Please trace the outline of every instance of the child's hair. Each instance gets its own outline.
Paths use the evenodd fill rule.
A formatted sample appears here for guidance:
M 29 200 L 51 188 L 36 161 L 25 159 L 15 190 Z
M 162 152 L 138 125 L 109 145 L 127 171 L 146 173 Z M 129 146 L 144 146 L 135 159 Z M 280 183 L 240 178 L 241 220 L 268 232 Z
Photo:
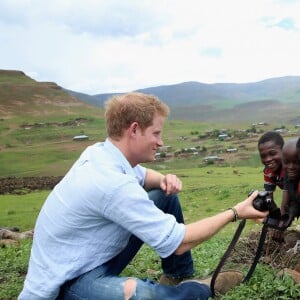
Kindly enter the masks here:
M 284 143 L 283 137 L 277 132 L 275 131 L 268 131 L 261 136 L 258 141 L 258 146 L 262 144 L 270 141 L 274 141 L 276 145 L 279 145 L 281 149 L 283 147 Z M 298 141 L 299 142 L 299 146 L 300 146 L 300 142 Z
M 300 148 L 300 138 L 299 136 L 296 146 L 298 148 Z

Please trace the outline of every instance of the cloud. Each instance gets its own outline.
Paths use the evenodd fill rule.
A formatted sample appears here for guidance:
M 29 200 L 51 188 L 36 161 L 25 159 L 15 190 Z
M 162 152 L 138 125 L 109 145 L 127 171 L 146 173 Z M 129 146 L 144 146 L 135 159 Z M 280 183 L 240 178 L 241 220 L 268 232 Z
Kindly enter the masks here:
M 300 1 L 258 0 L 249 1 L 229 0 L 225 1 L 211 0 L 151 0 L 138 1 L 107 0 L 1 0 L 0 5 L 0 69 L 20 69 L 38 81 L 53 81 L 66 88 L 91 94 L 110 92 L 123 92 L 151 86 L 189 81 L 212 82 L 246 82 L 287 75 L 299 75 L 300 65 L 298 57 L 299 50 Z
M 222 56 L 222 49 L 220 48 L 214 47 L 216 48 L 210 47 L 212 48 L 204 48 L 201 50 L 201 54 L 204 56 L 213 57 L 218 57 Z
M 291 18 L 284 18 L 278 22 L 278 23 L 274 25 L 277 26 L 286 30 L 294 30 L 296 29 L 294 20 Z

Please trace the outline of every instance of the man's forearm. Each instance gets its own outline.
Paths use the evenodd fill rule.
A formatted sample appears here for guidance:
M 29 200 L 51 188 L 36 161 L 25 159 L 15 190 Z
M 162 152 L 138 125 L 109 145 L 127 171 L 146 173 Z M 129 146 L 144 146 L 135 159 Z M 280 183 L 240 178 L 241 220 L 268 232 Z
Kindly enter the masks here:
M 177 254 L 181 254 L 193 248 L 199 244 L 207 240 L 217 233 L 221 229 L 227 224 L 234 220 L 234 214 L 232 210 L 227 210 L 223 212 L 211 217 L 206 218 L 202 220 L 186 225 L 186 233 L 184 239 L 181 244 L 178 248 L 175 253 Z
M 146 191 L 156 188 L 160 188 L 160 184 L 164 177 L 164 175 L 156 171 L 151 169 L 147 169 L 146 171 L 146 175 L 145 180 L 144 187 Z

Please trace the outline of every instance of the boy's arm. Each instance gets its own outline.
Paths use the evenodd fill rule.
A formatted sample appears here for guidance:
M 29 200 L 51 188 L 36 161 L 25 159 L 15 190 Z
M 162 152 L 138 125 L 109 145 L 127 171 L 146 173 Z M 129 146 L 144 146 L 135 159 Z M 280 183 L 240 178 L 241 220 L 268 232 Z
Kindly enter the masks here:
M 288 190 L 283 190 L 282 195 L 282 199 L 281 206 L 280 211 L 281 209 L 281 215 L 289 214 L 288 213 L 289 199 L 289 195 Z
M 284 215 L 289 213 L 289 204 L 290 200 L 289 191 L 288 193 L 289 188 L 288 179 L 286 174 L 284 174 L 283 187 L 282 194 L 281 211 L 281 215 Z

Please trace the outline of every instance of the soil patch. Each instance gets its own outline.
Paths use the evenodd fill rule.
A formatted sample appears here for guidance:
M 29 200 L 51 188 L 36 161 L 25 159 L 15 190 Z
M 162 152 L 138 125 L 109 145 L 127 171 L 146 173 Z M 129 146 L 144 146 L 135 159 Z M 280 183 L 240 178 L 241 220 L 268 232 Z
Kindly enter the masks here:
M 36 190 L 52 190 L 57 183 L 59 183 L 63 176 L 41 176 L 39 177 L 24 177 L 20 178 L 16 177 L 12 177 L 0 178 L 0 194 L 23 194 Z
M 300 264 L 300 232 L 298 228 L 294 229 L 290 228 L 284 231 L 284 242 L 280 243 L 273 240 L 269 231 L 263 247 L 261 255 L 260 262 L 270 266 L 278 271 L 287 268 L 293 269 Z M 249 268 L 253 262 L 258 247 L 261 231 L 253 231 L 246 236 L 240 239 L 233 250 L 229 258 L 227 263 L 232 264 L 241 268 L 245 267 Z

